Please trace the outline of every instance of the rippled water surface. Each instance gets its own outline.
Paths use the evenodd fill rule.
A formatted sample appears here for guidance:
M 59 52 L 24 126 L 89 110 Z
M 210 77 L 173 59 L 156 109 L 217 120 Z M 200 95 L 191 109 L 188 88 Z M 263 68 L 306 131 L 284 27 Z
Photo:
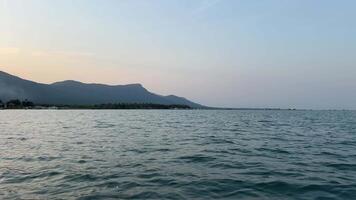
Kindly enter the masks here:
M 129 110 L 102 111 L 0 111 L 0 199 L 194 199 L 356 199 L 356 112 L 350 111 L 221 111 Z

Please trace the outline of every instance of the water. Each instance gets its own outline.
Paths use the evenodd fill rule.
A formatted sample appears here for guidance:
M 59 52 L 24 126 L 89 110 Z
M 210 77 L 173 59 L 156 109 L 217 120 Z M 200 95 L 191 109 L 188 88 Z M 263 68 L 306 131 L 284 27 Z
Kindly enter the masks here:
M 350 111 L 188 111 L 162 110 L 70 111 L 31 111 L 0 111 L 0 199 L 194 199 L 356 199 L 356 112 Z

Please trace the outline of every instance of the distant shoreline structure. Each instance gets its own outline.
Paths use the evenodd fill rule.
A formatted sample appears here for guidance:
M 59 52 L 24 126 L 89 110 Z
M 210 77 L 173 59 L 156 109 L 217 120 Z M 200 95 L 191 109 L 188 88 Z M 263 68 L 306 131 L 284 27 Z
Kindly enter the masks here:
M 52 110 L 85 109 L 95 109 L 99 110 L 112 109 L 194 109 L 187 105 L 174 104 L 168 105 L 161 104 L 145 103 L 110 103 L 106 104 L 86 105 L 81 105 L 49 104 L 36 104 L 28 100 L 21 101 L 21 100 L 16 99 L 3 103 L 0 99 L 0 109 L 7 110 L 41 110 L 45 109 L 48 110 Z
M 85 105 L 78 105 L 56 104 L 36 104 L 26 99 L 22 101 L 17 99 L 11 100 L 7 102 L 2 102 L 0 98 L 0 110 L 228 110 L 251 111 L 351 111 L 353 110 L 341 109 L 320 109 L 322 110 L 314 109 L 307 109 L 285 108 L 234 108 L 214 107 L 210 107 L 196 108 L 181 104 L 175 104 L 167 105 L 163 104 L 145 103 L 109 103 L 105 104 Z

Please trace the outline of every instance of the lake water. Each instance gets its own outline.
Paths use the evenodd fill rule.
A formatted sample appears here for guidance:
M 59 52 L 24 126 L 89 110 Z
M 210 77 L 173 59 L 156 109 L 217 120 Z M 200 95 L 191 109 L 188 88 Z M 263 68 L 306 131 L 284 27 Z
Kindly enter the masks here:
M 126 110 L 50 111 L 20 110 L 18 111 L 0 111 L 0 199 L 194 199 L 356 199 L 356 112 L 352 111 L 227 111 L 201 110 Z

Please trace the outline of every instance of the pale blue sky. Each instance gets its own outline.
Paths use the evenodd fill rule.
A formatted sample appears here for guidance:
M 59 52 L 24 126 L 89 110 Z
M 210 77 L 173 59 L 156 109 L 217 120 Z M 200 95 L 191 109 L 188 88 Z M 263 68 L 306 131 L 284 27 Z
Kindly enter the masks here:
M 209 106 L 248 107 L 276 107 L 356 109 L 356 1 L 349 0 L 165 0 L 0 0 L 0 69 L 37 81 L 49 83 L 64 79 L 74 79 L 86 82 L 98 82 L 112 84 L 141 83 L 150 90 L 162 94 L 176 94 Z

